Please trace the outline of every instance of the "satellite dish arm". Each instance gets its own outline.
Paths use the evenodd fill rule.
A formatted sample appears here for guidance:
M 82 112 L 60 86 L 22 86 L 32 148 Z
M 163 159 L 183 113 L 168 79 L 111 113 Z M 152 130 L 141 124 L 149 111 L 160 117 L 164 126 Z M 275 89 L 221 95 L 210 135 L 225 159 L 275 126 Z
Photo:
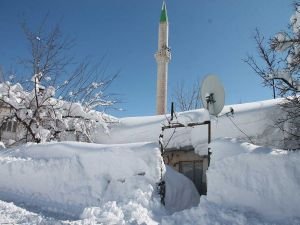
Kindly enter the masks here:
M 212 104 L 216 102 L 214 98 L 214 94 L 213 93 L 209 93 L 211 94 L 208 94 L 205 96 L 207 104 L 207 109 L 209 112 L 209 106 L 212 102 Z

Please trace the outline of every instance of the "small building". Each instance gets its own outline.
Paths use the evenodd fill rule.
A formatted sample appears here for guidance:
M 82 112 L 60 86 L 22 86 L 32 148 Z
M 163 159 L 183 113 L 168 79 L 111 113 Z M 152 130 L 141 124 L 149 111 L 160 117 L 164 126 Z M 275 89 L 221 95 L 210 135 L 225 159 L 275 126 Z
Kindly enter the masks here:
M 206 111 L 194 122 L 187 122 L 186 118 L 182 118 L 180 117 L 174 120 L 174 123 L 171 119 L 167 125 L 162 126 L 162 131 L 159 140 L 163 159 L 165 164 L 173 168 L 173 169 L 189 178 L 194 184 L 200 195 L 206 195 L 207 191 L 206 170 L 208 169 L 210 158 L 209 144 L 211 139 L 211 123 L 207 111 Z M 202 138 L 199 138 L 200 134 Z

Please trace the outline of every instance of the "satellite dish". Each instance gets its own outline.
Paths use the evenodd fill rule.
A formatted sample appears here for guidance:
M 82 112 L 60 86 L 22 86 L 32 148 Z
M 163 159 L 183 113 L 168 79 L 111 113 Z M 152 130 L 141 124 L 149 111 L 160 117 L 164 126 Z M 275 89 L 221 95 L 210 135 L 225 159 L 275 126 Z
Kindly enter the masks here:
M 211 115 L 217 116 L 222 110 L 224 106 L 225 98 L 225 94 L 223 86 L 219 80 L 217 76 L 213 75 L 207 75 L 202 82 L 201 88 L 200 90 L 202 103 L 204 107 L 208 110 Z

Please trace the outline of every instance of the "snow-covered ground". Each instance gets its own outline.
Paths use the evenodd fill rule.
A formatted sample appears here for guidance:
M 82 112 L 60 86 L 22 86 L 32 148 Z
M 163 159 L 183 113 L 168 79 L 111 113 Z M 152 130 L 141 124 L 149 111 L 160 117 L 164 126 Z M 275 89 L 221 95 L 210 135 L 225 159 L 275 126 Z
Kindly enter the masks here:
M 157 192 L 157 185 L 162 175 L 167 183 L 166 205 L 172 212 L 195 206 L 199 203 L 199 195 L 191 181 L 182 175 L 164 166 L 157 144 L 145 143 L 110 145 L 105 145 L 69 142 L 55 143 L 22 146 L 14 149 L 0 151 L 0 199 L 9 202 L 50 219 L 63 220 L 75 220 L 82 219 L 83 222 L 92 223 L 99 220 L 105 224 L 149 223 L 166 214 L 165 210 L 160 203 L 160 197 Z M 11 204 L 6 205 L 2 201 L 3 211 L 9 213 L 20 212 L 26 217 L 37 219 L 41 217 L 18 208 Z M 4 213 L 3 220 L 12 218 Z
M 0 223 L 26 224 L 279 224 L 300 224 L 300 171 L 299 167 L 300 159 L 300 152 L 290 152 L 256 146 L 245 142 L 241 143 L 233 139 L 223 139 L 214 141 L 211 146 L 213 150 L 212 160 L 208 172 L 208 196 L 202 196 L 198 205 L 199 196 L 189 180 L 171 169 L 163 167 L 163 171 L 167 185 L 166 203 L 167 209 L 161 206 L 159 196 L 156 191 L 156 184 L 160 179 L 161 159 L 155 144 L 146 143 L 119 145 L 106 145 L 67 143 L 58 143 L 28 146 L 12 150 L 1 151 L 1 173 L 0 190 L 1 194 L 0 209 Z M 192 206 L 197 206 L 172 214 L 170 213 Z
M 163 218 L 162 224 L 166 225 L 181 224 L 232 224 L 236 225 L 255 224 L 267 225 L 271 224 L 286 225 L 296 225 L 300 224 L 300 152 L 289 152 L 282 150 L 257 146 L 244 142 L 240 142 L 235 139 L 222 139 L 213 142 L 211 146 L 213 151 L 211 164 L 207 173 L 208 178 L 208 191 L 207 196 L 202 196 L 198 206 Z
M 254 224 L 300 225 L 300 152 L 287 151 L 250 144 L 251 140 L 264 145 L 280 146 L 282 142 L 282 133 L 273 127 L 272 123 L 280 114 L 277 100 L 267 101 L 225 107 L 223 113 L 229 112 L 231 107 L 235 110 L 234 115 L 212 118 L 213 140 L 210 146 L 212 151 L 211 164 L 207 172 L 208 194 L 200 197 L 190 180 L 163 164 L 157 142 L 161 124 L 167 121 L 166 117 L 145 117 L 120 119 L 120 123 L 111 125 L 108 136 L 98 130 L 97 142 L 106 144 L 92 144 L 69 142 L 41 144 L 30 144 L 12 149 L 0 149 L 0 224 L 166 224 L 237 224 L 241 225 Z M 196 145 L 207 141 L 207 131 L 196 128 L 184 128 L 173 136 L 177 138 L 172 144 L 176 146 L 182 143 Z M 209 119 L 207 114 L 203 109 L 177 114 L 177 120 L 182 123 L 197 122 Z M 166 207 L 162 207 L 156 187 L 162 176 L 166 182 Z

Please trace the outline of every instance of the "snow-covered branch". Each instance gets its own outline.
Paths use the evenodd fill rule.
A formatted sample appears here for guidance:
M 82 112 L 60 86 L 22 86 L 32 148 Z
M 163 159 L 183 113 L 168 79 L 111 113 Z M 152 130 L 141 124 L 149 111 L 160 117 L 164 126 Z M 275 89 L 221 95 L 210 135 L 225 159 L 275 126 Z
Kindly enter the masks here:
M 46 26 L 47 16 L 36 30 L 30 29 L 25 22 L 22 26 L 25 36 L 29 44 L 30 53 L 28 57 L 20 60 L 25 69 L 21 76 L 13 76 L 11 80 L 0 84 L 0 103 L 1 109 L 5 109 L 0 116 L 0 126 L 10 120 L 17 121 L 19 130 L 18 130 L 16 139 L 20 140 L 33 141 L 38 143 L 53 140 L 60 140 L 67 131 L 74 130 L 77 136 L 81 136 L 86 141 L 92 141 L 90 138 L 90 130 L 96 123 L 105 124 L 108 117 L 103 113 L 94 110 L 103 110 L 107 107 L 113 106 L 117 101 L 112 96 L 107 94 L 107 88 L 118 75 L 104 76 L 105 71 L 103 61 L 95 65 L 89 60 L 84 60 L 80 63 L 76 63 L 67 51 L 74 45 L 74 41 L 68 38 L 64 38 L 58 24 L 48 30 Z
M 274 37 L 270 38 L 268 42 L 265 42 L 265 39 L 258 30 L 256 31 L 255 40 L 257 47 L 259 57 L 264 64 L 262 66 L 260 63 L 255 57 L 249 56 L 245 61 L 253 70 L 257 74 L 263 78 L 264 85 L 273 88 L 273 96 L 279 96 L 287 98 L 281 105 L 285 114 L 282 118 L 275 122 L 275 125 L 279 127 L 287 134 L 289 140 L 288 143 L 293 143 L 293 146 L 300 146 L 300 131 L 299 127 L 300 121 L 300 102 L 299 98 L 300 86 L 300 3 L 294 3 L 295 11 L 290 20 L 290 24 L 287 30 L 278 32 Z

